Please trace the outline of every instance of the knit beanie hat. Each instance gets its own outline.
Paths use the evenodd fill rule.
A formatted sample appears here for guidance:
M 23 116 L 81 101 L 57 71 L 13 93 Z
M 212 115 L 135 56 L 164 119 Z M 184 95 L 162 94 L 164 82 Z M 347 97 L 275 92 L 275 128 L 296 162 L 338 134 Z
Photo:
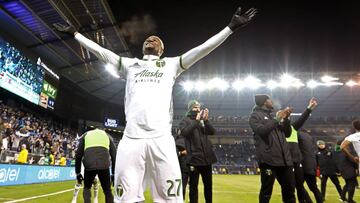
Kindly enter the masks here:
M 318 140 L 317 143 L 317 145 L 325 145 L 325 142 L 322 140 Z
M 199 105 L 201 104 L 196 100 L 192 100 L 188 102 L 188 107 L 187 105 L 188 109 L 186 115 L 190 115 L 189 114 L 191 111 L 194 105 L 198 104 Z
M 255 104 L 260 107 L 263 106 L 266 101 L 266 100 L 270 98 L 268 95 L 262 94 L 258 94 L 260 95 L 255 95 Z

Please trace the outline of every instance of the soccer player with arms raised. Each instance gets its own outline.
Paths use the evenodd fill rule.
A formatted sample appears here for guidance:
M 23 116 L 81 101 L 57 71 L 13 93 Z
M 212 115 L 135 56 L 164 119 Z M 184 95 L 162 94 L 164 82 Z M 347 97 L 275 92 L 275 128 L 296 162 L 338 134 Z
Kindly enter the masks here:
M 164 44 L 158 36 L 149 36 L 143 44 L 143 59 L 122 57 L 88 39 L 76 31 L 74 27 L 58 24 L 54 25 L 59 31 L 69 33 L 84 47 L 104 62 L 113 65 L 113 71 L 120 73 L 126 80 L 125 103 L 126 125 L 123 138 L 118 146 L 115 174 L 115 187 L 119 190 L 114 202 L 140 202 L 144 200 L 144 192 L 147 180 L 151 187 L 152 196 L 155 202 L 183 202 L 181 180 L 181 174 L 176 152 L 174 140 L 171 134 L 172 112 L 172 91 L 175 80 L 182 72 L 188 69 L 195 63 L 207 55 L 226 40 L 235 30 L 248 24 L 258 11 L 252 8 L 242 14 L 238 7 L 228 26 L 202 44 L 177 57 L 170 57 L 160 58 L 164 51 Z

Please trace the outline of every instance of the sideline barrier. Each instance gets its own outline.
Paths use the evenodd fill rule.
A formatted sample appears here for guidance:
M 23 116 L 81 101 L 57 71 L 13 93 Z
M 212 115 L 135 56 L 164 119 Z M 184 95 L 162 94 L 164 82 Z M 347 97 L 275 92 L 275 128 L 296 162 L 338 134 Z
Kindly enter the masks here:
M 48 166 L 38 165 L 28 165 L 6 164 L 0 164 L 0 186 L 14 185 L 25 184 L 39 183 L 50 182 L 62 181 L 71 180 L 76 180 L 75 167 Z

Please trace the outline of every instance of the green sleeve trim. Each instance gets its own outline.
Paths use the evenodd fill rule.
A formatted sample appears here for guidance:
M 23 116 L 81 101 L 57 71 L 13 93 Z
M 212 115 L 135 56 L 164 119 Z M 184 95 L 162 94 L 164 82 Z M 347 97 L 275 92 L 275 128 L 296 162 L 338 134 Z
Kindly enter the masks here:
M 119 64 L 118 67 L 119 65 L 118 70 L 119 71 L 123 70 L 122 69 L 122 57 L 119 57 Z
M 187 70 L 188 69 L 184 68 L 182 61 L 182 56 L 180 56 L 180 66 L 183 70 Z

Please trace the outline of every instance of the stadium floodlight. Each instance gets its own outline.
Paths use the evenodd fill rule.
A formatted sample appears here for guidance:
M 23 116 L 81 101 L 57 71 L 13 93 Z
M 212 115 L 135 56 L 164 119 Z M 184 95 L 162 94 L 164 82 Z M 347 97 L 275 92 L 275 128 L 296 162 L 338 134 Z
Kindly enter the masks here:
M 346 82 L 346 85 L 350 87 L 352 87 L 356 85 L 357 85 L 359 84 L 352 80 L 348 80 L 350 81 Z
M 244 81 L 242 81 L 238 79 L 239 80 L 234 81 L 232 84 L 233 89 L 237 90 L 238 91 L 239 91 L 245 88 L 245 84 Z
M 266 85 L 262 84 L 261 80 L 251 75 L 250 75 L 244 79 L 244 83 L 246 86 L 247 87 L 250 89 L 256 89 L 260 87 L 264 86 Z
M 207 88 L 210 89 L 215 89 L 215 88 L 220 90 L 223 91 L 224 91 L 229 88 L 229 84 L 225 81 L 219 78 L 215 78 L 211 80 L 208 83 L 208 84 Z
M 332 76 L 326 75 L 325 75 L 321 77 L 321 81 L 325 83 L 329 83 L 339 80 L 339 78 L 336 78 Z
M 307 83 L 307 87 L 311 88 L 312 89 L 313 89 L 320 85 L 319 82 L 318 82 L 314 80 L 309 80 Z
M 202 81 L 198 81 L 196 82 L 195 83 L 194 88 L 199 92 L 201 92 L 205 90 L 206 88 L 206 83 Z
M 299 88 L 300 87 L 304 86 L 304 85 L 301 81 L 300 79 L 296 78 L 293 76 L 287 73 L 285 73 L 281 76 L 280 81 L 280 86 L 284 88 L 293 87 Z
M 292 87 L 299 88 L 305 86 L 304 82 L 303 84 L 299 79 L 295 81 L 291 84 Z
M 194 89 L 194 85 L 193 82 L 189 81 L 188 81 L 181 83 L 182 86 L 185 91 L 189 92 L 193 90 Z
M 279 86 L 279 83 L 273 80 L 269 80 L 267 83 L 267 85 L 266 85 L 268 89 L 272 90 L 273 89 L 274 89 Z
M 324 86 L 328 87 L 333 86 L 340 86 L 344 85 L 344 83 L 335 81 L 332 81 L 324 83 Z
M 287 73 L 283 73 L 285 74 L 282 74 L 281 78 L 279 79 L 281 79 L 281 83 L 287 83 L 288 84 L 295 80 L 297 78 L 295 78 L 291 75 Z
M 107 71 L 113 76 L 116 78 L 120 78 L 120 77 L 116 71 L 116 69 L 113 65 L 109 64 L 106 64 L 105 67 L 106 71 Z

